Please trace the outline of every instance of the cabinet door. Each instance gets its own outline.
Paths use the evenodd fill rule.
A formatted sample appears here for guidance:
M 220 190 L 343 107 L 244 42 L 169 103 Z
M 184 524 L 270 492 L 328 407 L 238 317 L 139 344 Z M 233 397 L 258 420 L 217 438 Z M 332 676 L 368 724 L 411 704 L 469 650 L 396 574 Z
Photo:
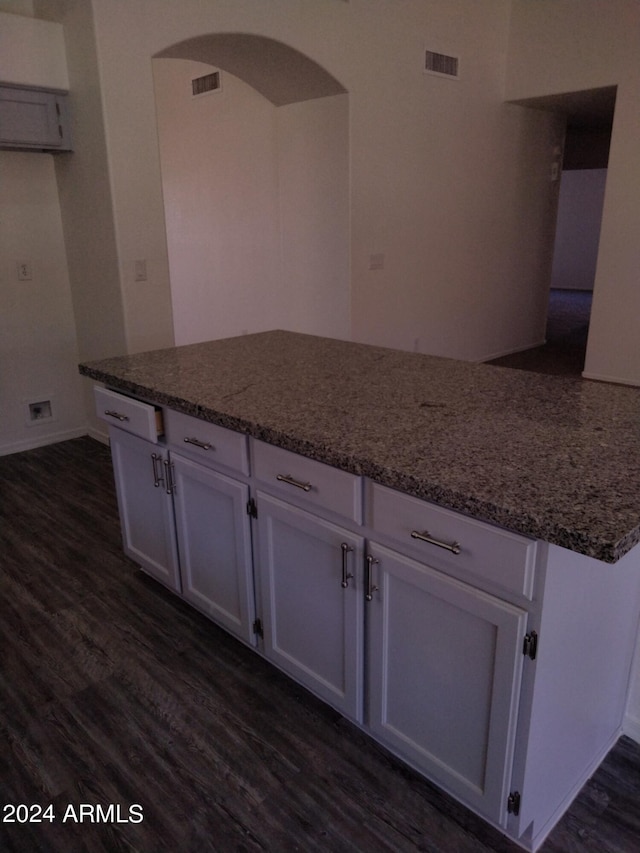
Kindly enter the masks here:
M 67 96 L 63 94 L 27 88 L 2 86 L 0 90 L 0 147 L 70 150 L 67 123 Z
M 506 807 L 511 770 L 522 665 L 522 648 L 527 612 L 378 545 L 371 544 L 366 581 L 374 587 L 368 606 L 369 725 L 377 737 L 405 760 L 480 813 L 501 825 L 506 821 Z
M 183 596 L 216 622 L 245 641 L 255 645 L 252 560 L 249 516 L 247 512 L 248 486 L 191 460 L 172 452 L 175 515 L 182 576 Z
M 167 490 L 166 463 L 168 455 L 165 449 L 144 439 L 110 426 L 109 432 L 124 549 L 127 554 L 145 570 L 167 586 L 179 592 L 181 587 L 175 536 L 175 528 L 171 495 Z
M 360 721 L 362 714 L 363 591 L 362 580 L 363 538 L 305 511 L 258 492 L 259 578 L 261 610 L 264 626 L 265 655 L 310 690 L 349 717 Z

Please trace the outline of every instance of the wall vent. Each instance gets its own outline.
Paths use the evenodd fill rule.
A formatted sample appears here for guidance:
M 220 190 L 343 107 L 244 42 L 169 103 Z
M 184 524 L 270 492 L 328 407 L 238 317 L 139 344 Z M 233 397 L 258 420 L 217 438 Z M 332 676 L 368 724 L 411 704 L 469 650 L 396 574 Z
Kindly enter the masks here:
M 221 88 L 221 75 L 219 71 L 216 71 L 211 73 L 192 79 L 191 83 L 192 87 L 192 96 L 198 96 L 212 92 L 219 91 Z
M 425 72 L 432 74 L 454 78 L 459 77 L 459 58 L 454 56 L 448 55 L 428 50 L 425 53 Z

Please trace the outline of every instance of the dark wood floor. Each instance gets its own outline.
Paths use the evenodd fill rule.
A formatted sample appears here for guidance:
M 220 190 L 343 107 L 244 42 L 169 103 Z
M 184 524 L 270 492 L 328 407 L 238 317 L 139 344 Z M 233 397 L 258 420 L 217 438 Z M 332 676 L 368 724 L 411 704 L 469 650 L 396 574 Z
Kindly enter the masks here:
M 487 363 L 494 365 L 553 375 L 581 376 L 584 368 L 589 324 L 593 294 L 589 291 L 567 291 L 552 288 L 549 297 L 545 345 L 539 346 L 493 360 Z
M 145 576 L 122 553 L 108 449 L 87 437 L 0 459 L 0 806 L 15 804 L 54 806 L 54 822 L 0 823 L 0 850 L 54 853 L 137 851 L 141 853 L 227 851 L 428 851 L 432 853 L 512 853 L 517 847 L 380 749 L 361 732 Z M 629 853 L 640 849 L 640 747 L 623 738 L 543 847 L 545 853 Z M 110 823 L 76 822 L 82 806 L 120 806 Z M 132 804 L 142 805 L 143 822 L 127 822 Z

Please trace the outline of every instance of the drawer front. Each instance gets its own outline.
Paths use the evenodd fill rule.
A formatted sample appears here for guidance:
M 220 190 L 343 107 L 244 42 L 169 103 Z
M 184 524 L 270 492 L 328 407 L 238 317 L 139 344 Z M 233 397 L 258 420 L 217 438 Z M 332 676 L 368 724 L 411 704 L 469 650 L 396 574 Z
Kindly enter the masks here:
M 158 443 L 158 436 L 162 434 L 162 412 L 152 405 L 100 387 L 94 386 L 94 394 L 97 416 L 109 424 L 130 433 L 137 435 L 154 443 Z
M 383 486 L 369 482 L 367 492 L 370 524 L 377 534 L 393 539 L 401 550 L 420 560 L 435 565 L 442 563 L 454 570 L 459 569 L 477 579 L 530 599 L 533 595 L 533 587 L 536 551 L 535 541 L 484 522 L 478 521 L 419 499 L 405 495 Z
M 325 510 L 362 524 L 362 478 L 269 444 L 254 440 L 252 446 L 254 474 L 270 491 L 281 495 L 290 501 Z
M 248 476 L 249 470 L 247 438 L 242 434 L 208 422 L 170 409 L 165 409 L 165 431 L 168 443 L 182 453 L 205 464 L 226 466 Z

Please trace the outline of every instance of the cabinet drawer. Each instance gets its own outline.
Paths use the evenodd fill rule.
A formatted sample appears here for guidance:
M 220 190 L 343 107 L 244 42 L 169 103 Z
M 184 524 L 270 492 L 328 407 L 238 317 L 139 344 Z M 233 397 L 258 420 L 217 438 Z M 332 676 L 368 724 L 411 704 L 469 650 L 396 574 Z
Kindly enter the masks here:
M 352 520 L 359 524 L 362 524 L 362 481 L 360 477 L 269 444 L 254 440 L 252 444 L 254 471 L 255 476 L 272 491 L 287 497 L 291 501 L 317 507 Z
M 162 411 L 151 404 L 145 403 L 122 394 L 99 387 L 94 386 L 94 393 L 97 416 L 109 424 L 153 442 L 157 443 L 159 435 L 163 434 L 162 417 Z
M 419 499 L 405 495 L 383 486 L 369 482 L 367 491 L 369 522 L 376 533 L 395 540 L 402 551 L 422 561 L 434 564 L 443 563 L 486 582 L 527 598 L 532 599 L 536 549 L 535 541 L 487 523 L 475 520 Z
M 165 431 L 168 443 L 180 451 L 205 464 L 222 465 L 248 475 L 249 469 L 246 437 L 242 434 L 208 422 L 167 408 L 165 412 Z

